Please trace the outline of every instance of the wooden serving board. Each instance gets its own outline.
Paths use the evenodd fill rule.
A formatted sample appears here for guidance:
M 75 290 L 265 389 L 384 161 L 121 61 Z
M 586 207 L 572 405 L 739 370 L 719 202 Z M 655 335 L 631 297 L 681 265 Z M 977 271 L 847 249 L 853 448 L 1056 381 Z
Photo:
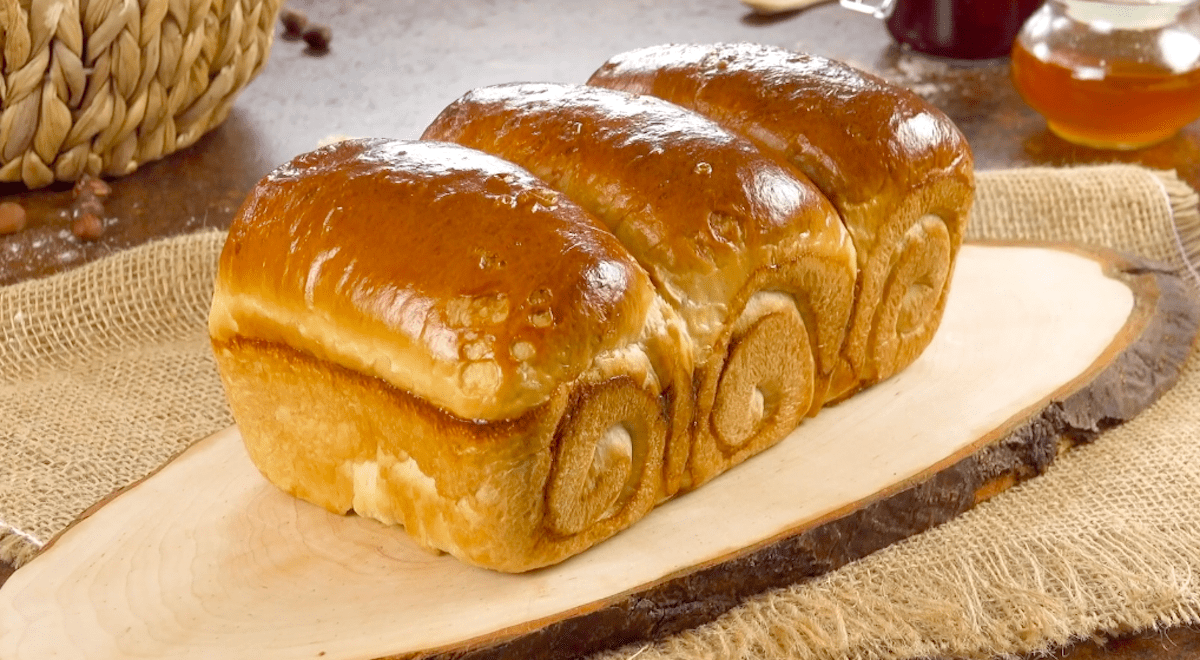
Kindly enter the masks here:
M 1038 474 L 1066 447 L 1137 414 L 1173 383 L 1192 344 L 1200 315 L 1193 295 L 1177 276 L 1107 253 L 1088 253 L 1060 246 L 971 245 L 963 248 L 942 327 L 926 353 L 904 373 L 810 419 L 782 443 L 695 491 L 663 505 L 630 529 L 561 565 L 521 575 L 497 574 L 419 550 L 403 533 L 365 519 L 335 516 L 282 494 L 264 481 L 248 461 L 235 428 L 201 441 L 153 475 L 89 511 L 0 588 L 0 659 L 17 660 L 53 658 L 358 659 L 425 657 L 568 657 L 667 634 L 713 619 L 751 594 L 816 576 L 953 517 L 1024 478 Z

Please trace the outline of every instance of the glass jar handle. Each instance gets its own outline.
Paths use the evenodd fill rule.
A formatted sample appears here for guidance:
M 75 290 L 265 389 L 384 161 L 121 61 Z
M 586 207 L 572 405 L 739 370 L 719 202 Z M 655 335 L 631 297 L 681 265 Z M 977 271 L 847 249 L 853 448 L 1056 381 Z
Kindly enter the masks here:
M 839 0 L 841 6 L 848 9 L 871 15 L 879 19 L 887 19 L 891 14 L 894 8 L 895 0 L 882 0 L 878 6 L 874 5 L 864 0 Z

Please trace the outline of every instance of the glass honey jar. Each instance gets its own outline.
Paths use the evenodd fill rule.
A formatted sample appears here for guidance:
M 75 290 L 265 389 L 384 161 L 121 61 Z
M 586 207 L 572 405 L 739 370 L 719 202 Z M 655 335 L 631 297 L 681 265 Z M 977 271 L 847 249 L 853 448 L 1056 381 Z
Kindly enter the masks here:
M 1027 103 L 1045 117 L 1050 130 L 1067 141 L 1100 149 L 1137 149 L 1166 140 L 1200 116 L 1200 0 L 1049 0 L 1027 20 L 1015 41 L 1011 58 L 1012 82 Z

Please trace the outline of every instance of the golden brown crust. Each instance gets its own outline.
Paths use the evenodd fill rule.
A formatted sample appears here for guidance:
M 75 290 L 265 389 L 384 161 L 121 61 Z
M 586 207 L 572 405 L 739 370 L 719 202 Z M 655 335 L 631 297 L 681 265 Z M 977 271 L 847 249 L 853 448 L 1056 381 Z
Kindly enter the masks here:
M 388 524 L 403 524 L 411 537 L 427 548 L 449 552 L 465 562 L 507 572 L 525 571 L 560 561 L 599 542 L 643 517 L 656 503 L 660 490 L 665 421 L 657 395 L 629 377 L 593 375 L 584 381 L 559 385 L 548 401 L 511 420 L 482 421 L 459 418 L 390 384 L 273 342 L 235 338 L 213 342 L 216 360 L 250 457 L 267 479 L 284 491 L 336 513 L 352 511 Z M 628 429 L 628 446 L 606 451 L 605 432 L 616 424 Z M 609 488 L 594 492 L 568 475 L 601 471 Z M 560 521 L 574 513 L 573 526 L 564 532 Z M 558 448 L 569 437 L 573 452 Z M 591 457 L 607 457 L 593 470 Z M 572 458 L 574 470 L 565 470 L 562 463 Z
M 425 131 L 422 138 L 456 142 L 500 156 L 527 168 L 601 219 L 649 272 L 659 291 L 684 317 L 700 351 L 711 347 L 740 310 L 730 306 L 756 268 L 797 258 L 822 259 L 842 266 L 848 282 L 853 282 L 855 264 L 852 244 L 833 207 L 803 175 L 759 151 L 750 141 L 731 133 L 706 118 L 658 99 L 575 85 L 525 83 L 475 89 L 448 106 Z M 845 321 L 834 313 L 818 317 L 821 345 L 839 344 Z M 835 352 L 817 357 L 831 363 Z
M 972 180 L 972 159 L 964 137 L 946 116 L 915 94 L 835 60 L 758 44 L 731 43 L 727 44 L 671 44 L 635 50 L 612 57 L 590 77 L 588 84 L 656 96 L 695 110 L 781 154 L 807 174 L 837 206 L 869 204 L 900 191 L 919 187 L 949 174 L 968 182 Z
M 210 321 L 214 355 L 250 457 L 266 478 L 285 491 L 337 513 L 353 512 L 391 524 L 402 524 L 418 543 L 495 570 L 522 571 L 560 561 L 612 535 L 644 516 L 663 496 L 669 421 L 663 410 L 690 411 L 691 348 L 680 322 L 654 291 L 647 274 L 593 217 L 514 164 L 448 143 L 362 140 L 342 143 L 300 157 L 262 180 L 235 219 L 220 262 Z M 499 375 L 484 382 L 473 380 L 473 367 L 488 363 Z
M 237 336 L 278 342 L 380 378 L 465 418 L 508 418 L 545 401 L 554 387 L 576 377 L 603 352 L 638 340 L 654 295 L 646 275 L 617 240 L 582 210 L 513 164 L 457 145 L 360 139 L 339 143 L 297 158 L 260 182 L 235 218 L 220 263 L 210 330 L 216 340 Z
M 914 94 L 836 61 L 756 44 L 660 45 L 616 55 L 593 74 L 589 84 L 660 97 L 701 113 L 791 163 L 807 175 L 836 206 L 855 242 L 859 271 L 854 314 L 829 398 L 841 398 L 904 367 L 927 345 L 940 321 L 949 277 L 963 234 L 973 195 L 972 155 L 965 139 L 947 117 Z M 912 248 L 922 253 L 942 255 L 940 261 L 913 265 L 903 250 Z M 916 245 L 927 240 L 944 243 L 938 250 L 926 250 Z M 904 280 L 892 276 L 895 267 L 908 260 Z M 930 218 L 944 226 L 935 232 L 927 225 Z
M 529 169 L 602 220 L 649 273 L 660 294 L 685 321 L 696 352 L 695 417 L 687 475 L 678 461 L 668 461 L 668 492 L 697 485 L 784 437 L 814 404 L 813 390 L 824 392 L 849 320 L 857 264 L 852 243 L 835 210 L 803 174 L 706 118 L 660 99 L 577 85 L 525 83 L 475 89 L 448 106 L 424 132 L 423 138 L 452 141 L 492 153 Z M 755 351 L 753 360 L 729 362 L 730 350 L 744 341 L 736 326 L 769 328 L 746 316 L 748 302 L 762 291 L 776 292 L 779 305 L 790 307 L 794 324 L 787 326 L 804 338 L 774 346 L 804 351 L 807 369 L 789 366 L 800 358 Z M 708 419 L 715 409 L 744 412 L 755 400 L 771 404 L 733 424 L 714 425 Z M 727 451 L 717 451 L 716 428 L 737 429 Z M 726 374 L 729 363 L 747 374 Z

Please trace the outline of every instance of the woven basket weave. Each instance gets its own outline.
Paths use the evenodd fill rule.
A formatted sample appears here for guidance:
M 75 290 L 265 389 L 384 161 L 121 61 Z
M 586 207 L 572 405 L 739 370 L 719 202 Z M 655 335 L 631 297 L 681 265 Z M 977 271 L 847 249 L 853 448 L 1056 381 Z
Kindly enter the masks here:
M 190 145 L 226 118 L 237 93 L 256 75 L 266 61 L 281 0 L 0 0 L 0 182 L 22 182 L 31 189 L 88 175 L 122 176 L 147 163 Z

